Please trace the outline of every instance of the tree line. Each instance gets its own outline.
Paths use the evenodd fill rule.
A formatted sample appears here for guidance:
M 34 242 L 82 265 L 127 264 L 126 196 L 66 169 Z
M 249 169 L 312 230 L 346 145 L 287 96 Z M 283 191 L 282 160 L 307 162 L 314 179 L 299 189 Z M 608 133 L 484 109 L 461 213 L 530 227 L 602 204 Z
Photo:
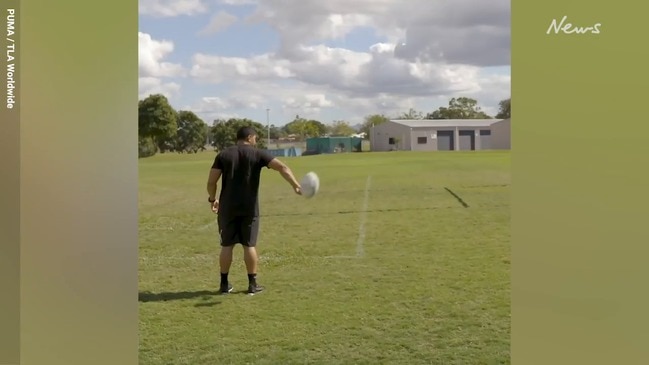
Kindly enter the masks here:
M 220 150 L 235 143 L 237 130 L 243 126 L 252 126 L 259 136 L 258 141 L 260 148 L 266 148 L 268 136 L 272 141 L 287 138 L 293 141 L 303 141 L 308 138 L 326 136 L 348 136 L 363 132 L 368 139 L 370 128 L 390 120 L 407 119 L 423 120 L 440 119 L 491 119 L 492 117 L 483 112 L 475 99 L 463 97 L 450 99 L 448 105 L 426 114 L 413 109 L 391 118 L 383 114 L 374 114 L 366 116 L 361 124 L 355 127 L 343 120 L 336 120 L 327 125 L 317 120 L 303 118 L 298 115 L 291 121 L 280 127 L 273 125 L 269 128 L 261 123 L 245 118 L 217 119 L 210 126 L 191 111 L 183 110 L 176 111 L 170 104 L 167 98 L 160 94 L 153 94 L 140 101 L 138 106 L 139 122 L 139 157 L 149 157 L 159 152 L 194 153 L 205 150 L 208 145 L 215 149 Z M 511 118 L 511 97 L 500 102 L 496 119 Z

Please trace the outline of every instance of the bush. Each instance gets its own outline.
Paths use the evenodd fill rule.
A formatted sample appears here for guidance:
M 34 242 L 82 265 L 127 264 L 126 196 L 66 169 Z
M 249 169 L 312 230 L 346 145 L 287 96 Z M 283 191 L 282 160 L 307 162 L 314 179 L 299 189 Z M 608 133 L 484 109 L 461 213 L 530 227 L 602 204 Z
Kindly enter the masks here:
M 154 156 L 157 152 L 157 147 L 155 143 L 152 138 L 148 137 L 144 137 L 146 138 L 139 138 L 138 151 L 138 157 L 140 158 L 144 158 Z

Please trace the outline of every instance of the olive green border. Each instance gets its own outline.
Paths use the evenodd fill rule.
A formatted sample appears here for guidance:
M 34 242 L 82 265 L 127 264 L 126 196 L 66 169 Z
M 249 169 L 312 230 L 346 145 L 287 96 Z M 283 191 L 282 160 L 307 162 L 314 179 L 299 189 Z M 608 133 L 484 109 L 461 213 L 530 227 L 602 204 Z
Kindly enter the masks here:
M 3 174 L 0 183 L 0 364 L 18 364 L 20 360 L 20 199 L 20 79 L 21 72 L 20 65 L 20 0 L 8 0 L 0 7 L 2 28 L 0 41 L 2 52 L 0 52 L 0 67 L 2 78 L 0 85 L 1 98 L 0 105 L 0 170 Z
M 512 364 L 649 364 L 649 347 L 645 347 L 647 336 L 647 292 L 649 235 L 646 230 L 649 180 L 647 176 L 649 123 L 645 114 L 649 57 L 644 28 L 646 11 L 613 2 L 569 2 L 553 0 L 546 2 L 518 2 L 512 4 L 512 92 L 513 96 L 512 157 L 513 188 L 512 193 Z M 553 19 L 560 21 L 565 15 L 572 26 L 588 27 L 600 23 L 600 33 L 546 33 Z
M 31 0 L 21 3 L 21 107 L 20 134 L 21 182 L 20 189 L 21 281 L 21 364 L 26 365 L 118 365 L 138 364 L 137 246 L 137 186 L 138 16 L 138 2 L 130 0 L 98 1 L 74 0 L 59 1 Z
M 625 8 L 616 3 L 567 3 L 552 2 L 513 4 L 513 194 L 512 355 L 514 364 L 640 364 L 646 362 L 647 297 L 646 293 L 648 232 L 644 229 L 647 215 L 647 125 L 644 117 L 648 56 L 643 37 L 644 11 Z M 3 178 L 3 196 L 20 195 L 20 223 L 21 241 L 21 361 L 25 364 L 135 364 L 137 360 L 137 179 L 135 106 L 137 99 L 137 1 L 79 2 L 28 1 L 21 5 L 21 138 L 10 143 L 10 134 L 2 133 L 2 166 L 16 173 L 15 152 L 20 145 L 20 189 Z M 552 20 L 565 16 L 579 26 L 601 22 L 601 34 L 545 34 Z M 3 229 L 17 212 L 3 205 Z M 15 127 L 2 114 L 2 132 L 15 133 Z

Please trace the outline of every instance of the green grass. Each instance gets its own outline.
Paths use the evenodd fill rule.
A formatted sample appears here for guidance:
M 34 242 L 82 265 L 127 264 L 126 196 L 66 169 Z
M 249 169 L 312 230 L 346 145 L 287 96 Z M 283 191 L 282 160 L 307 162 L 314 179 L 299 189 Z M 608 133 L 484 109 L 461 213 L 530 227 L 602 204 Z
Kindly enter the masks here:
M 315 170 L 321 178 L 321 191 L 311 201 L 295 195 L 276 172 L 268 170 L 262 173 L 259 282 L 268 290 L 253 297 L 242 294 L 218 295 L 218 244 L 214 215 L 210 212 L 204 185 L 214 156 L 213 152 L 192 155 L 160 155 L 140 161 L 140 365 L 210 364 L 510 364 L 510 265 L 509 210 L 510 160 L 509 152 L 361 153 L 285 158 L 298 177 Z M 245 289 L 247 283 L 241 249 L 237 247 L 230 276 L 236 291 Z M 367 212 L 362 213 L 368 175 L 370 179 Z M 364 238 L 360 246 L 358 241 L 362 217 L 365 213 Z M 362 249 L 364 255 L 357 257 L 357 249 Z

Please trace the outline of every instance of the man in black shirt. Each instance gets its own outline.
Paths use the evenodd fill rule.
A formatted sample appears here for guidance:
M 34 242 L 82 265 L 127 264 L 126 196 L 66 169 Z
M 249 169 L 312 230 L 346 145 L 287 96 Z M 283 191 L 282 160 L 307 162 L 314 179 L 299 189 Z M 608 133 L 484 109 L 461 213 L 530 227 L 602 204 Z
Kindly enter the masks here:
M 265 167 L 278 171 L 281 175 L 292 187 L 296 194 L 301 195 L 300 186 L 289 167 L 266 151 L 255 147 L 257 136 L 253 128 L 249 127 L 243 127 L 237 131 L 237 144 L 223 150 L 217 155 L 211 168 L 207 184 L 208 198 L 214 213 L 218 214 L 218 225 L 221 242 L 220 263 L 220 269 L 221 275 L 220 288 L 221 293 L 228 293 L 232 291 L 232 286 L 228 280 L 228 274 L 232 262 L 233 248 L 237 243 L 242 244 L 244 251 L 244 259 L 249 279 L 248 294 L 255 294 L 265 289 L 258 285 L 256 279 L 258 259 L 256 245 L 259 227 L 259 204 L 258 195 L 261 169 Z M 216 199 L 217 183 L 222 178 L 222 188 L 218 200 Z

